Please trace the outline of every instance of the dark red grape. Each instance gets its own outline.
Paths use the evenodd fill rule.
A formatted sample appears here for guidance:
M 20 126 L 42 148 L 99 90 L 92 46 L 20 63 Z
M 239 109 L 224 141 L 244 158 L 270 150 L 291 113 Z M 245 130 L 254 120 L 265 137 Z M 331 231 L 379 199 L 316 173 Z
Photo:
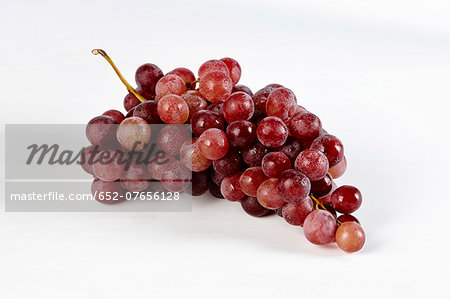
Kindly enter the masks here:
M 317 198 L 321 198 L 327 195 L 331 192 L 333 185 L 333 180 L 330 174 L 325 175 L 322 179 L 315 181 L 311 181 L 311 193 Z
M 245 196 L 240 202 L 243 210 L 248 214 L 255 217 L 261 217 L 267 215 L 270 210 L 267 209 L 262 206 L 255 197 L 253 197 Z
M 207 192 L 208 190 L 209 171 L 203 171 L 201 172 L 193 172 L 192 175 L 192 180 L 190 185 L 187 189 L 186 191 L 190 194 L 194 196 L 199 196 Z
M 355 211 L 361 206 L 362 202 L 362 196 L 359 190 L 352 186 L 347 185 L 343 185 L 334 191 L 331 196 L 331 200 L 335 209 L 340 213 L 349 214 Z
M 215 128 L 223 130 L 225 125 L 223 117 L 217 113 L 207 110 L 200 110 L 192 116 L 191 123 L 192 127 L 192 131 L 195 136 L 199 136 L 206 130 L 211 128 Z
M 208 185 L 209 192 L 214 196 L 214 197 L 223 199 L 224 198 L 222 194 L 219 186 L 214 183 L 210 181 Z
M 220 189 L 222 194 L 224 198 L 230 201 L 240 201 L 245 195 L 241 188 L 240 183 L 241 172 L 238 172 L 232 175 L 233 176 L 226 177 L 222 180 Z
M 222 118 L 223 116 L 223 108 L 224 100 L 220 100 L 212 103 L 208 106 L 207 110 L 209 110 L 213 112 L 218 113 Z
M 135 107 L 133 112 L 133 116 L 143 118 L 147 123 L 152 124 L 158 124 L 162 123 L 157 110 L 157 103 L 153 101 L 148 101 L 141 103 Z
M 124 108 L 125 108 L 127 112 L 141 103 L 142 102 L 131 93 L 129 93 L 125 96 L 124 101 Z
M 320 119 L 315 115 L 311 113 L 301 113 L 296 115 L 290 120 L 289 124 L 289 128 L 292 135 L 301 141 L 313 140 L 320 135 L 322 127 Z
M 86 127 L 86 135 L 91 144 L 100 146 L 109 144 L 114 142 L 116 139 L 117 122 L 111 117 L 107 116 L 97 116 L 89 121 Z
M 213 161 L 213 166 L 214 170 L 223 174 L 226 176 L 230 176 L 237 172 L 241 169 L 242 165 L 242 159 L 240 154 L 238 150 L 234 148 L 230 148 L 224 157 L 221 158 Z
M 359 220 L 355 217 L 353 215 L 347 214 L 343 214 L 338 217 L 337 218 L 338 221 L 342 223 L 350 221 L 356 222 L 356 223 L 360 224 Z
M 241 120 L 230 123 L 226 129 L 227 137 L 231 145 L 238 148 L 243 148 L 247 147 L 253 143 L 256 138 L 256 126 L 252 123 L 248 121 L 244 120 Z
M 251 96 L 253 96 L 253 94 L 250 88 L 244 85 L 235 85 L 233 88 L 232 92 L 234 93 L 235 92 L 243 92 Z
M 214 170 L 214 168 L 211 168 L 211 179 L 215 184 L 220 186 L 222 181 L 222 180 L 227 176 L 223 174 Z
M 121 123 L 125 118 L 125 117 L 122 112 L 121 112 L 117 110 L 112 109 L 103 113 L 104 116 L 108 116 L 113 118 L 117 123 Z
M 258 141 L 248 147 L 243 149 L 242 152 L 242 158 L 245 163 L 251 167 L 253 167 L 261 165 L 262 160 L 265 155 L 269 152 L 269 149 L 263 145 Z
M 158 81 L 163 77 L 163 73 L 160 68 L 153 64 L 149 63 L 142 65 L 136 70 L 135 79 L 138 86 L 147 93 L 151 94 L 155 94 L 155 88 Z
M 266 105 L 267 99 L 269 95 L 275 88 L 270 87 L 266 87 L 256 92 L 252 97 L 255 105 L 255 109 L 262 112 L 262 113 L 266 114 Z
M 278 151 L 283 153 L 290 159 L 293 164 L 299 153 L 304 149 L 301 143 L 293 137 L 289 135 L 285 143 L 281 147 L 274 149 L 274 151 Z

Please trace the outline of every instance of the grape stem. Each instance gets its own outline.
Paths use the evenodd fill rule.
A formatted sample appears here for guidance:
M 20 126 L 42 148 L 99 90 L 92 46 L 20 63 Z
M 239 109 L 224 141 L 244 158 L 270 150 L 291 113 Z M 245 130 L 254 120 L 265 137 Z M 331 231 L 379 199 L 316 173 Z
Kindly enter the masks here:
M 311 194 L 310 193 L 310 198 L 314 201 L 315 205 L 315 210 L 319 210 L 319 207 L 324 210 L 327 211 L 327 210 L 323 203 L 318 200 Z M 338 220 L 337 217 L 334 217 L 336 221 L 338 226 L 340 226 L 342 224 L 341 221 Z
M 200 79 L 196 79 L 195 81 L 191 82 L 186 82 L 186 87 L 189 89 L 196 83 L 200 82 Z
M 143 102 L 148 101 L 138 93 L 137 92 L 124 78 L 118 69 L 115 64 L 105 51 L 101 49 L 93 49 L 91 52 L 95 55 L 96 55 L 100 54 L 111 66 L 114 70 L 118 76 L 119 78 L 126 87 L 128 91 L 134 95 L 139 101 Z

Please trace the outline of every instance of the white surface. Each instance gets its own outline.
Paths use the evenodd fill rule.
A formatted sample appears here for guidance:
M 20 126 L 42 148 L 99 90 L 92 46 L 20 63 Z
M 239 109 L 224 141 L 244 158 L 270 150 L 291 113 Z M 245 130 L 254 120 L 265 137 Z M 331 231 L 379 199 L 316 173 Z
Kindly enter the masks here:
M 196 70 L 204 60 L 226 56 L 237 58 L 243 68 L 242 82 L 255 91 L 268 83 L 279 82 L 295 90 L 301 104 L 320 116 L 326 129 L 343 140 L 349 165 L 347 173 L 337 182 L 358 186 L 363 194 L 363 206 L 357 214 L 366 232 L 367 242 L 362 252 L 348 256 L 337 249 L 313 246 L 305 240 L 300 229 L 289 225 L 277 217 L 255 219 L 244 214 L 238 205 L 206 196 L 195 201 L 192 213 L 0 213 L 0 298 L 254 298 L 327 298 L 331 296 L 349 298 L 410 297 L 447 298 L 449 278 L 449 170 L 448 112 L 450 65 L 450 6 L 448 1 L 286 1 L 227 1 L 223 3 L 208 1 L 126 1 L 126 5 L 117 1 L 74 1 L 70 4 L 63 1 L 2 1 L 0 13 L 0 65 L 1 119 L 3 123 L 85 123 L 94 116 L 112 108 L 121 108 L 125 90 L 105 62 L 89 53 L 92 48 L 101 47 L 107 50 L 130 81 L 138 65 L 152 61 L 167 71 L 181 65 Z

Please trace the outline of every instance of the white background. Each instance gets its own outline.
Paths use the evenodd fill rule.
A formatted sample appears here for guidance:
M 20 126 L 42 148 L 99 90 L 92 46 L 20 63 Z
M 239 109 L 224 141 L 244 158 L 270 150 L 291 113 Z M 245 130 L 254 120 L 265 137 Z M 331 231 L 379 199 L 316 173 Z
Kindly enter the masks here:
M 388 0 L 366 1 L 349 0 L 333 1 L 203 1 L 31 1 L 0 0 L 0 118 L 2 123 L 83 123 L 109 109 L 122 107 L 124 88 L 103 60 L 90 54 L 91 48 L 105 48 L 131 82 L 138 65 L 147 62 L 157 63 L 165 72 L 182 65 L 195 71 L 204 60 L 228 56 L 236 58 L 243 68 L 242 82 L 255 91 L 269 83 L 278 82 L 294 90 L 301 104 L 320 116 L 326 129 L 343 140 L 349 165 L 347 173 L 337 183 L 357 185 L 363 193 L 363 206 L 357 213 L 367 235 L 366 246 L 357 254 L 345 254 L 334 246 L 318 247 L 307 243 L 300 228 L 291 226 L 276 216 L 260 219 L 253 218 L 242 212 L 239 205 L 205 196 L 196 199 L 191 213 L 0 213 L 0 298 L 269 298 L 374 298 L 399 296 L 423 298 L 448 298 L 449 264 L 449 144 L 450 4 L 446 0 L 410 1 Z M 4 146 L 0 156 L 4 165 Z

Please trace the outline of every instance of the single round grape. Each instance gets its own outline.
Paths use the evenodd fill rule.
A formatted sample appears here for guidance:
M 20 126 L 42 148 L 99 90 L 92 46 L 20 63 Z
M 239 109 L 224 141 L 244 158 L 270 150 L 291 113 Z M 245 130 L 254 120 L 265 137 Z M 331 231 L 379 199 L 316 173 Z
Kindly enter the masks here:
M 256 110 L 255 111 L 251 119 L 250 118 L 250 122 L 251 122 L 257 126 L 262 120 L 263 119 L 267 116 L 266 115 L 260 111 Z
M 264 173 L 269 177 L 272 178 L 279 178 L 284 171 L 290 169 L 291 167 L 291 162 L 287 156 L 282 152 L 270 152 L 263 157 L 261 165 Z
M 334 181 L 332 181 L 332 185 L 331 190 L 327 195 L 317 198 L 316 199 L 321 202 L 326 202 L 331 203 L 331 196 L 332 194 L 338 187 Z M 317 182 L 319 182 L 318 180 Z
M 290 120 L 289 124 L 289 128 L 292 135 L 301 141 L 313 140 L 319 136 L 322 128 L 321 120 L 315 115 L 311 113 L 306 112 L 304 113 L 300 113 L 296 115 Z
M 272 117 L 267 117 L 262 120 L 259 124 L 257 128 L 257 136 L 259 141 L 264 145 L 271 148 L 275 148 L 279 147 L 283 145 L 287 139 L 288 135 L 288 129 L 282 120 L 276 117 L 270 116 Z
M 253 143 L 256 138 L 256 126 L 252 123 L 248 121 L 244 120 L 241 120 L 230 123 L 226 129 L 227 137 L 231 145 L 238 148 L 244 148 L 249 146 Z
M 257 142 L 242 150 L 242 158 L 245 163 L 251 167 L 253 167 L 261 165 L 262 160 L 265 155 L 269 152 L 269 149 L 263 145 L 258 141 Z
M 190 185 L 187 189 L 186 191 L 193 196 L 199 196 L 207 192 L 208 190 L 209 171 L 204 171 L 200 172 L 193 172 L 192 175 L 192 180 Z
M 97 146 L 91 145 L 84 148 L 81 153 L 80 160 L 80 164 L 84 171 L 85 171 L 90 174 L 93 174 L 93 167 L 95 155 L 99 153 L 99 147 Z
M 233 85 L 236 85 L 240 79 L 241 75 L 241 68 L 239 64 L 236 60 L 226 57 L 228 58 L 224 58 L 220 59 L 221 61 L 225 63 L 229 71 L 230 78 L 232 79 L 233 83 Z
M 212 162 L 214 170 L 223 174 L 226 176 L 230 176 L 237 172 L 241 169 L 242 165 L 242 160 L 241 156 L 239 152 L 236 148 L 230 148 L 224 157 L 221 158 Z
M 213 112 L 217 113 L 221 116 L 223 117 L 223 108 L 224 100 L 220 100 L 210 104 L 207 109 Z
M 188 130 L 185 125 L 167 125 L 162 128 L 159 133 L 157 139 L 157 144 L 159 149 L 168 155 L 175 156 L 179 154 L 182 146 L 184 142 L 191 139 L 190 134 Z
M 208 185 L 208 187 L 210 194 L 217 198 L 223 199 L 224 198 L 222 194 L 220 188 L 221 190 L 220 186 L 219 186 L 214 183 L 210 181 Z
M 352 221 L 357 223 L 360 224 L 359 220 L 355 217 L 353 215 L 347 214 L 343 214 L 338 217 L 337 218 L 338 221 L 342 223 Z
M 141 118 L 137 117 L 131 117 L 126 119 L 118 126 L 117 131 L 117 139 L 120 144 L 124 149 L 129 150 L 134 150 L 138 151 L 143 149 L 146 144 L 149 143 L 151 136 L 151 128 L 145 120 Z
M 343 156 L 342 160 L 334 166 L 329 169 L 328 171 L 331 176 L 335 179 L 336 179 L 342 176 L 345 172 L 347 167 L 347 163 L 346 158 L 347 157 Z
M 299 153 L 304 149 L 301 143 L 293 137 L 289 135 L 286 141 L 281 147 L 275 149 L 273 150 L 281 152 L 283 153 L 290 159 L 293 164 Z
M 226 175 L 223 174 L 217 171 L 216 172 L 214 168 L 211 169 L 211 174 L 210 174 L 212 182 L 220 186 L 221 184 L 221 183 L 226 176 Z
M 334 191 L 331 196 L 331 200 L 335 209 L 339 212 L 345 214 L 349 214 L 355 211 L 361 206 L 362 202 L 362 195 L 359 190 L 355 187 L 347 185 L 343 185 Z
M 311 192 L 316 198 L 320 198 L 324 197 L 330 193 L 332 189 L 333 185 L 333 180 L 331 176 L 332 175 L 326 174 L 322 179 L 314 181 L 311 181 Z
M 159 67 L 155 65 L 150 63 L 145 64 L 140 66 L 136 71 L 135 80 L 139 88 L 150 94 L 155 94 L 155 88 L 158 81 L 163 77 L 163 73 Z
M 211 60 L 207 61 L 201 65 L 198 71 L 198 75 L 201 81 L 205 76 L 205 75 L 211 72 L 219 72 L 224 74 L 229 77 L 230 75 L 229 70 L 227 66 L 224 61 L 218 60 Z
M 117 123 L 121 123 L 125 118 L 125 117 L 122 112 L 121 112 L 117 110 L 112 109 L 103 113 L 104 116 L 108 116 L 113 118 Z
M 187 89 L 185 82 L 178 76 L 173 74 L 168 74 L 161 78 L 156 85 L 156 100 L 158 101 L 162 98 L 167 95 L 179 95 L 179 96 L 184 93 Z
M 196 83 L 192 83 L 197 80 L 196 79 L 194 73 L 188 69 L 183 67 L 179 67 L 167 73 L 167 74 L 171 74 L 179 76 L 187 86 L 188 84 L 191 89 L 195 89 L 195 87 Z
M 233 176 L 226 177 L 222 180 L 220 188 L 221 192 L 225 199 L 229 200 L 230 201 L 240 201 L 245 195 L 240 186 L 240 182 L 239 180 L 241 176 L 241 172 L 238 172 L 232 175 Z
M 259 203 L 264 207 L 268 209 L 277 209 L 283 206 L 285 202 L 278 193 L 277 190 L 278 179 L 274 178 L 267 180 L 260 184 L 257 190 L 257 194 L 256 196 Z
M 123 190 L 121 185 L 119 181 L 104 181 L 100 179 L 96 178 L 92 183 L 91 188 L 91 192 L 95 199 L 99 202 L 105 204 L 113 204 L 121 202 L 125 200 L 125 198 L 123 195 Z
M 173 161 L 168 163 L 163 167 L 161 175 L 161 181 L 164 187 L 169 191 L 176 192 L 180 192 L 186 190 L 190 184 L 191 179 L 192 175 L 190 170 L 185 167 L 181 161 Z
M 350 221 L 351 222 L 345 222 L 340 225 L 336 232 L 336 242 L 339 248 L 346 252 L 351 253 L 359 251 L 363 246 L 365 242 L 365 234 L 362 228 L 358 223 Z
M 321 135 L 314 140 L 310 147 L 311 149 L 315 149 L 319 150 L 325 154 L 329 162 L 329 166 L 330 168 L 336 165 L 343 159 L 344 155 L 344 150 L 342 142 L 336 137 L 332 135 L 327 134 Z
M 292 169 L 290 169 L 283 172 L 279 179 L 277 190 L 280 196 L 288 203 L 294 203 L 298 202 L 304 198 L 309 195 L 311 187 L 310 180 L 304 174 L 299 171 Z
M 244 171 L 240 177 L 239 182 L 242 190 L 245 194 L 249 196 L 256 197 L 258 188 L 262 183 L 268 179 L 268 178 L 263 172 L 261 167 L 250 167 Z
M 168 155 L 164 155 L 160 157 L 157 157 L 158 154 L 155 154 L 155 155 L 151 157 L 150 162 L 148 165 L 148 171 L 152 178 L 156 179 L 157 180 L 161 180 L 161 177 L 164 166 L 169 163 L 176 160 L 173 156 Z
M 94 163 L 92 166 L 93 172 L 96 177 L 104 181 L 115 181 L 120 179 L 124 170 L 124 166 L 125 166 L 123 157 L 124 153 L 120 151 L 108 150 L 97 153 L 94 158 Z
M 267 113 L 266 109 L 266 105 L 267 99 L 269 95 L 275 88 L 271 87 L 266 87 L 256 92 L 252 97 L 255 105 L 255 109 L 265 114 Z
M 199 90 L 202 96 L 211 102 L 215 102 L 220 100 L 224 100 L 230 96 L 233 86 L 232 81 L 229 76 L 221 72 L 216 71 L 210 72 L 203 76 L 200 81 L 199 86 Z
M 240 202 L 243 210 L 248 214 L 255 217 L 261 217 L 266 215 L 271 211 L 267 209 L 262 206 L 255 197 L 253 197 L 245 196 Z
M 129 191 L 133 192 L 137 192 L 145 190 L 149 186 L 150 180 L 150 176 L 147 170 L 147 165 L 133 161 L 130 165 L 126 165 L 121 177 L 120 181 L 123 187 Z
M 203 171 L 207 169 L 212 165 L 212 161 L 202 156 L 199 150 L 198 146 L 197 139 L 192 139 L 184 142 L 180 150 L 180 158 L 184 165 L 191 170 L 195 172 L 199 172 Z
M 282 215 L 286 222 L 292 225 L 297 226 L 303 226 L 304 222 L 306 218 L 314 209 L 314 205 L 312 199 L 308 196 L 296 203 L 287 203 L 283 205 L 282 210 Z
M 252 98 L 253 94 L 250 88 L 245 85 L 235 85 L 233 88 L 232 92 L 234 93 L 235 92 L 243 92 L 251 96 Z
M 292 110 L 295 109 L 296 99 L 294 93 L 289 89 L 282 87 L 283 88 L 278 88 L 272 91 L 267 98 L 266 107 L 266 111 L 267 115 L 277 117 L 284 121 L 288 120 L 290 115 L 289 115 Z
M 301 152 L 298 156 L 295 161 L 295 169 L 300 171 L 306 175 L 311 181 L 315 181 L 319 180 L 325 176 L 328 172 L 329 164 L 327 158 L 323 153 L 318 150 L 313 149 L 309 149 Z
M 318 245 L 322 245 L 334 242 L 337 225 L 336 220 L 330 212 L 323 210 L 316 210 L 308 214 L 305 220 L 303 225 L 303 229 L 305 237 L 312 243 Z
M 223 105 L 223 113 L 225 120 L 229 123 L 240 120 L 249 120 L 253 116 L 254 110 L 254 104 L 252 98 L 247 94 L 243 92 L 237 92 L 231 94 L 225 101 Z
M 215 128 L 210 128 L 203 132 L 200 136 L 198 140 L 198 144 L 201 154 L 206 158 L 212 160 L 216 160 L 224 157 L 227 152 L 229 148 L 229 144 L 226 135 L 222 130 Z
M 197 112 L 201 110 L 207 109 L 208 103 L 201 95 L 198 90 L 189 90 L 184 93 L 180 96 L 185 100 L 189 108 L 189 116 L 188 120 L 190 120 L 193 115 Z
M 162 121 L 168 124 L 182 124 L 186 122 L 189 116 L 189 108 L 186 102 L 180 96 L 171 94 L 165 96 L 160 99 L 157 105 L 157 111 Z
M 192 116 L 191 123 L 192 131 L 195 136 L 199 136 L 208 129 L 212 128 L 216 128 L 222 130 L 224 129 L 225 123 L 223 117 L 217 113 L 212 111 L 206 110 L 200 110 Z
M 162 122 L 157 111 L 157 103 L 153 101 L 146 101 L 142 103 L 141 103 L 134 108 L 133 112 L 133 116 L 143 118 L 147 123 L 152 124 L 158 124 L 162 123 Z
M 117 122 L 113 118 L 109 116 L 97 116 L 89 121 L 86 127 L 86 135 L 91 144 L 101 146 L 113 143 L 116 139 Z
M 129 93 L 125 96 L 124 101 L 124 108 L 125 108 L 127 112 L 141 103 L 142 102 L 131 93 Z

